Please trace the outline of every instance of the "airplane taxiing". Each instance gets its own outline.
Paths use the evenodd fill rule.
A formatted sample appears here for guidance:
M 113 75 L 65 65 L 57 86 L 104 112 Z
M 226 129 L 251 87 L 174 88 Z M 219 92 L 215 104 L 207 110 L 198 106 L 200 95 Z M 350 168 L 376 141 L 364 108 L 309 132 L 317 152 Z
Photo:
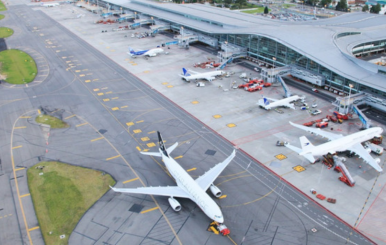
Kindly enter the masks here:
M 233 159 L 236 153 L 234 149 L 231 155 L 222 162 L 218 164 L 199 177 L 195 181 L 169 154 L 178 146 L 178 142 L 166 149 L 160 133 L 158 131 L 159 147 L 159 152 L 141 152 L 141 154 L 153 156 L 161 157 L 168 171 L 173 176 L 178 186 L 144 187 L 134 188 L 111 188 L 114 192 L 130 193 L 165 196 L 169 196 L 168 201 L 174 211 L 180 211 L 181 207 L 180 203 L 174 197 L 183 198 L 188 198 L 195 202 L 208 217 L 223 226 L 224 219 L 221 210 L 214 200 L 205 192 L 210 189 L 213 195 L 218 198 L 222 195 L 221 190 L 213 184 L 214 181 Z
M 204 79 L 210 82 L 216 78 L 216 76 L 224 75 L 226 73 L 223 71 L 218 70 L 202 73 L 195 72 L 193 71 L 189 71 L 189 72 L 184 68 L 182 68 L 183 72 L 183 74 L 180 74 L 180 75 L 184 81 L 190 82 L 190 80 L 193 80 Z M 188 73 L 190 72 L 194 74 L 192 74 Z
M 155 48 L 147 50 L 135 51 L 130 47 L 129 46 L 129 50 L 128 54 L 134 58 L 140 56 L 141 56 L 153 57 L 160 53 L 164 53 L 164 50 L 161 48 Z
M 293 95 L 295 96 L 290 96 L 290 97 L 279 100 L 263 97 L 263 99 L 260 99 L 257 104 L 262 108 L 269 110 L 273 108 L 281 106 L 286 107 L 293 109 L 295 109 L 295 108 L 294 104 L 290 103 L 300 99 L 300 100 L 304 101 L 305 97 L 301 97 L 297 95 Z M 269 102 L 272 101 L 274 102 Z
M 383 129 L 379 127 L 375 127 L 371 128 L 355 133 L 345 136 L 339 134 L 335 134 L 316 128 L 312 128 L 288 122 L 293 126 L 306 131 L 310 132 L 312 134 L 318 135 L 328 139 L 330 141 L 320 145 L 315 146 L 304 136 L 300 137 L 301 149 L 293 146 L 289 144 L 285 144 L 286 147 L 296 152 L 300 155 L 305 157 L 309 161 L 312 163 L 315 162 L 314 156 L 320 156 L 324 155 L 328 153 L 334 154 L 335 152 L 339 152 L 349 150 L 350 152 L 354 152 L 368 164 L 373 167 L 376 171 L 381 172 L 383 171 L 379 164 L 380 160 L 379 158 L 375 159 L 371 157 L 370 152 L 363 147 L 361 143 L 365 141 L 369 140 L 377 136 L 380 136 L 383 131 Z

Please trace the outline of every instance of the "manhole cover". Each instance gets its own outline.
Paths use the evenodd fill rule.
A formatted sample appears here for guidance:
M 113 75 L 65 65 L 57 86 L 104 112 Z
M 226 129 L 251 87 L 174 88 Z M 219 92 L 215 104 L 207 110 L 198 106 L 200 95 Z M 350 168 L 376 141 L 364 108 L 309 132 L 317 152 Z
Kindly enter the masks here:
M 108 131 L 104 129 L 100 129 L 99 132 L 101 134 L 103 134 L 107 132 Z
M 130 212 L 139 213 L 141 212 L 144 206 L 137 204 L 133 204 L 131 208 L 129 210 Z
M 205 154 L 213 156 L 216 152 L 217 151 L 211 150 L 207 150 L 205 153 Z

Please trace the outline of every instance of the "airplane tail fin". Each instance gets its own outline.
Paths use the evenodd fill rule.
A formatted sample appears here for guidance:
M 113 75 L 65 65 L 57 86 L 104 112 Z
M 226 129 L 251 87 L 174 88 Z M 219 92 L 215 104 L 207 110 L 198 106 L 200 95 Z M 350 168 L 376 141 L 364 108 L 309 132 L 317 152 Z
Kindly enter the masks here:
M 305 136 L 301 136 L 300 138 L 301 146 L 303 151 L 306 151 L 312 148 L 314 148 L 314 146 Z
M 186 69 L 184 68 L 182 68 L 183 72 L 183 75 L 186 76 L 190 76 L 190 75 Z
M 160 150 L 164 156 L 169 157 L 168 151 L 166 149 L 161 135 L 159 131 L 157 131 L 158 135 L 159 145 Z
M 264 97 L 263 96 L 263 101 L 264 105 L 269 105 L 270 103 L 268 99 Z
M 170 147 L 166 149 L 161 135 L 159 131 L 157 131 L 158 135 L 159 146 L 160 152 L 140 152 L 141 154 L 146 155 L 161 157 L 164 155 L 164 156 L 169 157 L 169 154 L 178 146 L 178 142 L 177 142 L 173 145 Z
M 130 54 L 134 54 L 135 52 L 130 46 L 129 49 Z

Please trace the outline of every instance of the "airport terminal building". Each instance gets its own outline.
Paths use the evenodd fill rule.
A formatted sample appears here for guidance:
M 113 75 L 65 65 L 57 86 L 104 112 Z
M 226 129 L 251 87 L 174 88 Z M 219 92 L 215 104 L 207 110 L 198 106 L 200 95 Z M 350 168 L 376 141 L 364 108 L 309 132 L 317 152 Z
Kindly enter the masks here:
M 127 13 L 135 13 L 135 19 L 152 19 L 156 24 L 177 32 L 183 31 L 187 33 L 194 34 L 199 41 L 217 48 L 223 47 L 225 43 L 234 47 L 239 47 L 240 52 L 244 52 L 249 59 L 256 59 L 277 66 L 293 65 L 325 78 L 325 85 L 347 94 L 350 89 L 349 84 L 353 85 L 351 92 L 356 93 L 360 91 L 369 93 L 386 102 L 386 67 L 365 61 L 362 57 L 374 54 L 381 54 L 386 52 L 386 16 L 364 13 L 351 13 L 332 18 L 306 21 L 287 21 L 271 19 L 263 16 L 252 15 L 202 4 L 178 4 L 133 0 L 101 0 L 97 3 L 101 6 L 107 6 L 111 9 Z

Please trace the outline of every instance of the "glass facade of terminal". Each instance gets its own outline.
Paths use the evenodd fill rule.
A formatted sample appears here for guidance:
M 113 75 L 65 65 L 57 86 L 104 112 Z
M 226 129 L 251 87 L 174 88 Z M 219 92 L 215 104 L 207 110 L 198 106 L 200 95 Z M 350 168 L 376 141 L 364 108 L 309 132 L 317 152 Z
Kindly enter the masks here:
M 377 95 L 378 96 L 386 97 L 386 93 L 375 89 L 365 85 L 365 81 L 361 84 L 346 78 L 345 77 L 334 72 L 315 61 L 300 53 L 274 40 L 264 36 L 245 34 L 210 34 L 184 26 L 184 30 L 190 30 L 195 33 L 207 36 L 216 39 L 220 44 L 226 41 L 230 44 L 233 44 L 242 47 L 247 48 L 248 56 L 258 59 L 267 63 L 276 66 L 295 65 L 322 75 L 326 78 L 326 85 L 348 94 L 350 89 L 349 84 L 354 85 L 350 93 L 354 93 L 361 91 Z M 198 17 L 179 13 L 179 15 L 183 15 L 187 18 L 205 22 L 211 25 L 221 26 L 221 24 L 205 19 L 200 20 Z M 179 32 L 181 25 L 178 23 L 174 23 L 166 19 L 158 19 L 165 23 L 169 23 L 172 31 Z M 358 32 L 348 32 L 335 36 L 338 38 L 349 35 L 354 35 L 361 34 Z M 353 48 L 353 53 L 355 49 L 362 52 L 369 46 L 361 45 Z M 378 48 L 383 45 L 385 49 L 386 41 L 384 40 L 378 43 L 374 47 Z M 114 6 L 119 9 L 120 6 Z

